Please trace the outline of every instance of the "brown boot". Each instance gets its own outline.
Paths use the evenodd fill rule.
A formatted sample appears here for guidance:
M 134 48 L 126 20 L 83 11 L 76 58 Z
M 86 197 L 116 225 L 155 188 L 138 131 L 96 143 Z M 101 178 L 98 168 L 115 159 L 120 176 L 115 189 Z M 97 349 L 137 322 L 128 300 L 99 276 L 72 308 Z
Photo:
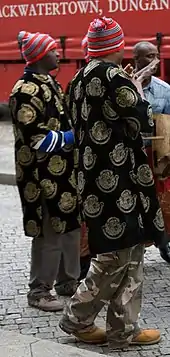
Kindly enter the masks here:
M 103 344 L 107 342 L 107 339 L 106 332 L 102 329 L 96 326 L 94 326 L 90 331 L 84 332 L 73 332 L 72 334 L 79 340 L 85 343 L 94 344 Z
M 54 312 L 63 310 L 63 305 L 61 302 L 57 301 L 56 297 L 55 297 L 50 294 L 47 295 L 49 296 L 45 296 L 43 297 L 37 298 L 33 296 L 28 296 L 28 304 L 31 308 L 32 307 L 48 312 Z
M 137 345 L 150 345 L 155 344 L 159 342 L 161 338 L 160 332 L 159 330 L 149 329 L 144 329 L 140 331 L 138 335 L 134 337 L 130 344 Z

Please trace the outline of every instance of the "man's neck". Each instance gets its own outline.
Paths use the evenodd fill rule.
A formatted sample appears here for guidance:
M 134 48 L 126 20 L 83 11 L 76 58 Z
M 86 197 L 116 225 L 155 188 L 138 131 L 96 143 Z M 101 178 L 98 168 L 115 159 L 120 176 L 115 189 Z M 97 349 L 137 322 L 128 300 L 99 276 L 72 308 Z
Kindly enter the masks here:
M 31 65 L 28 66 L 28 67 L 32 72 L 36 72 L 37 74 L 41 74 L 48 75 L 49 73 L 49 72 L 40 66 L 35 64 Z
M 97 58 L 100 60 L 104 62 L 112 63 L 117 66 L 121 64 L 117 62 L 119 62 L 116 57 L 115 55 L 115 58 L 112 54 L 112 56 L 108 55 L 108 56 Z

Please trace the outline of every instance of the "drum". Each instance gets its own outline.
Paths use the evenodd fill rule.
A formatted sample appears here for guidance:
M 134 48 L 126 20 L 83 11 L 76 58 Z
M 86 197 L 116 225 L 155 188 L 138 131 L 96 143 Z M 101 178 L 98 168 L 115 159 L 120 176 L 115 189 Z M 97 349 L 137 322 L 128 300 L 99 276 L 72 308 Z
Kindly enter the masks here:
M 142 139 L 151 139 L 152 143 L 152 159 L 150 153 L 150 160 L 152 160 L 151 166 L 152 166 L 153 171 L 154 175 L 164 178 L 170 176 L 170 160 L 168 159 L 168 155 L 170 158 L 170 115 L 160 114 L 154 114 L 153 118 L 155 123 L 154 128 L 154 132 L 153 136 Z
M 160 114 L 154 114 L 154 124 L 155 122 L 154 131 L 154 136 L 149 137 L 142 139 L 151 139 L 152 143 L 152 147 L 145 148 L 147 153 L 150 166 L 153 172 L 157 193 L 162 211 L 164 217 L 165 229 L 170 237 L 170 115 Z

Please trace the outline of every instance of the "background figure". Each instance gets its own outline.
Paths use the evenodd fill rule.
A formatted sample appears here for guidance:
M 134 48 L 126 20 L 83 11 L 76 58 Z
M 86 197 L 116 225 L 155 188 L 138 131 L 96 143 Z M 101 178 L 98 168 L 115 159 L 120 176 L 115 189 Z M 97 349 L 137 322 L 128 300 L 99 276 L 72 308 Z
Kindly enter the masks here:
M 56 311 L 62 309 L 62 305 L 50 292 L 56 279 L 55 289 L 59 294 L 72 295 L 77 288 L 77 280 L 80 274 L 80 243 L 79 208 L 74 168 L 77 161 L 77 151 L 73 150 L 74 136 L 63 93 L 59 84 L 48 74 L 58 66 L 58 55 L 55 42 L 49 35 L 37 33 L 33 34 L 22 31 L 19 36 L 19 41 L 21 42 L 22 54 L 26 62 L 26 67 L 23 75 L 15 85 L 11 93 L 9 101 L 15 136 L 15 158 L 17 183 L 22 204 L 24 228 L 26 236 L 32 237 L 31 266 L 28 299 L 29 305 L 47 311 Z
M 164 114 L 170 114 L 170 85 L 165 82 L 154 76 L 147 76 L 143 83 L 143 91 L 146 99 L 152 106 L 153 113 Z M 158 50 L 156 46 L 149 42 L 143 42 L 145 41 L 135 44 L 133 54 L 134 52 L 135 70 L 139 71 L 153 61 L 154 59 L 159 57 Z M 157 188 L 157 193 L 160 200 L 161 207 L 163 212 L 165 222 L 165 226 L 170 240 L 170 200 L 169 191 L 170 177 L 166 180 L 161 180 L 155 176 L 155 180 Z M 163 259 L 169 263 L 170 263 L 170 243 L 168 243 L 160 249 L 160 253 Z M 151 152 L 151 146 L 152 144 L 150 140 L 144 140 L 145 145 L 149 156 L 152 157 Z M 155 67 L 155 74 L 157 71 L 158 67 Z M 148 136 L 145 134 L 146 138 Z
M 78 185 L 82 200 L 82 209 L 88 230 L 89 246 L 91 254 L 97 255 L 92 260 L 87 276 L 82 282 L 68 304 L 59 325 L 66 333 L 73 334 L 82 341 L 90 343 L 101 343 L 107 340 L 112 348 L 121 348 L 126 347 L 130 344 L 150 344 L 157 343 L 160 339 L 160 332 L 156 330 L 141 330 L 138 324 L 138 319 L 141 309 L 143 273 L 144 244 L 151 240 L 150 235 L 154 237 L 155 245 L 160 246 L 164 238 L 164 224 L 161 210 L 156 195 L 153 177 L 143 145 L 142 138 L 140 132 L 152 131 L 153 124 L 151 107 L 144 97 L 141 84 L 128 74 L 120 67 L 124 52 L 124 36 L 121 27 L 112 19 L 108 19 L 104 17 L 93 21 L 90 25 L 88 33 L 88 52 L 90 59 L 89 63 L 81 69 L 71 82 L 68 101 L 74 122 L 76 142 L 79 148 Z M 94 321 L 99 312 L 106 303 L 108 303 L 106 331 L 96 326 Z
M 87 228 L 85 222 L 83 222 L 81 228 L 81 232 L 80 249 L 80 265 L 81 271 L 80 275 L 79 280 L 80 281 L 85 278 L 89 269 L 92 256 L 91 255 L 89 251 L 88 240 L 88 235 Z

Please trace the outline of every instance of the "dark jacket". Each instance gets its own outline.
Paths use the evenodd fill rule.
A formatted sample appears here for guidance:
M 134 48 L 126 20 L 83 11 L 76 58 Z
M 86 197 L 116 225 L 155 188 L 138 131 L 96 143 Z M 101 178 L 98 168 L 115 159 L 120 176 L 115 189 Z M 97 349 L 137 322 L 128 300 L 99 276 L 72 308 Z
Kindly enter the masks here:
M 78 185 L 83 203 L 82 208 L 88 229 L 89 245 L 92 254 L 108 252 L 134 246 L 138 244 L 154 240 L 158 245 L 164 236 L 164 224 L 160 207 L 156 195 L 154 181 L 143 146 L 140 132 L 151 132 L 153 125 L 151 107 L 147 101 L 143 100 L 128 76 L 123 70 L 112 64 L 96 60 L 93 60 L 76 74 L 69 88 L 69 93 L 67 93 L 67 101 L 73 118 L 79 149 Z
M 77 196 L 77 191 L 74 168 L 76 164 L 76 150 L 73 150 L 73 146 L 66 145 L 61 150 L 55 148 L 56 135 L 48 148 L 48 152 L 44 151 L 45 144 L 39 144 L 44 140 L 49 143 L 50 138 L 49 134 L 55 134 L 58 130 L 61 137 L 60 145 L 63 137 L 61 132 L 70 130 L 71 126 L 70 120 L 68 116 L 66 105 L 63 99 L 63 93 L 60 85 L 53 80 L 51 76 L 35 74 L 30 71 L 26 70 L 22 78 L 17 82 L 12 91 L 9 103 L 12 116 L 15 138 L 15 149 L 16 177 L 23 210 L 25 235 L 33 237 L 37 237 L 43 235 L 42 228 L 43 213 L 42 206 L 42 200 L 45 200 L 51 220 L 52 225 L 56 233 L 63 233 L 75 229 L 79 227 L 79 208 Z

